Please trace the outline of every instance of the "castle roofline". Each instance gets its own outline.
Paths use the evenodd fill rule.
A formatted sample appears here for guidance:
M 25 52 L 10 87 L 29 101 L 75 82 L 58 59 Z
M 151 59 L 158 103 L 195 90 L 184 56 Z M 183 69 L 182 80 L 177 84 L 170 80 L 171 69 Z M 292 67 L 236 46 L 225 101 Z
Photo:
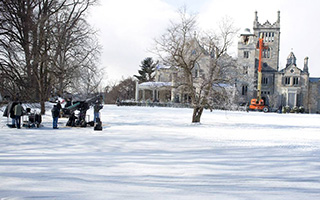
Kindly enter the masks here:
M 292 51 L 291 51 L 288 56 L 287 59 L 293 58 L 296 59 L 296 57 Z
M 320 78 L 309 78 L 309 82 L 313 83 L 320 82 Z
M 253 32 L 252 34 L 249 28 L 245 28 L 240 34 L 242 36 L 250 36 L 254 35 Z
M 255 10 L 255 17 L 253 27 L 253 29 L 262 28 L 278 28 L 276 29 L 280 28 L 280 11 L 278 11 L 278 16 L 277 21 L 272 24 L 267 20 L 264 24 L 261 24 L 258 20 L 257 10 L 256 12 Z

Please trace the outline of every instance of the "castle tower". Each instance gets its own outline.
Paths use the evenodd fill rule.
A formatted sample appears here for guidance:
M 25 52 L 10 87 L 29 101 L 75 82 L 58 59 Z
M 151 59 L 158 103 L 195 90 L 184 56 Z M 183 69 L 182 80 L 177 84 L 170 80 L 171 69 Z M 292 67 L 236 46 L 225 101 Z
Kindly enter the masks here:
M 255 38 L 257 38 L 257 42 L 260 35 L 262 35 L 264 42 L 265 48 L 262 53 L 262 83 L 261 94 L 266 104 L 272 103 L 271 99 L 277 89 L 275 83 L 276 79 L 276 75 L 279 69 L 279 62 L 280 40 L 280 11 L 278 11 L 277 16 L 277 21 L 272 24 L 268 21 L 262 24 L 258 21 L 257 11 L 255 14 L 256 15 L 253 28 L 254 32 Z M 255 56 L 256 63 L 258 63 L 259 55 L 259 51 L 260 50 L 256 49 L 256 58 Z M 255 65 L 257 70 L 258 64 Z
M 272 72 L 278 71 L 279 67 L 280 35 L 280 11 L 278 11 L 278 14 L 277 21 L 272 24 L 268 21 L 267 21 L 263 24 L 261 24 L 258 20 L 257 10 L 255 13 L 254 27 L 253 25 L 254 34 L 257 42 L 261 33 L 263 36 L 265 45 L 269 47 L 263 51 L 263 69 L 261 70 L 269 72 L 274 71 Z M 256 54 L 256 58 L 258 59 L 259 53 L 258 55 L 258 51 Z
M 253 24 L 253 33 L 251 33 L 249 29 L 246 29 L 240 36 L 238 44 L 238 70 L 241 75 L 242 71 L 242 78 L 238 80 L 237 88 L 240 94 L 242 95 L 239 101 L 247 102 L 251 99 L 256 96 L 257 88 L 257 73 L 259 58 L 259 50 L 257 47 L 258 40 L 261 34 L 264 39 L 264 43 L 267 48 L 263 50 L 262 57 L 263 55 L 262 76 L 262 97 L 268 105 L 268 101 L 267 97 L 274 94 L 275 88 L 275 73 L 277 73 L 279 68 L 280 24 L 280 11 L 278 11 L 277 21 L 272 24 L 267 20 L 263 25 L 258 20 L 258 14 L 259 13 L 255 12 L 255 16 Z
M 255 70 L 255 59 L 256 47 L 256 43 L 255 34 L 251 33 L 249 28 L 246 28 L 240 35 L 240 37 L 238 43 L 238 69 L 239 77 L 237 85 L 237 89 L 240 95 L 239 94 L 240 98 L 239 101 L 242 102 L 248 102 L 253 95 L 254 90 Z

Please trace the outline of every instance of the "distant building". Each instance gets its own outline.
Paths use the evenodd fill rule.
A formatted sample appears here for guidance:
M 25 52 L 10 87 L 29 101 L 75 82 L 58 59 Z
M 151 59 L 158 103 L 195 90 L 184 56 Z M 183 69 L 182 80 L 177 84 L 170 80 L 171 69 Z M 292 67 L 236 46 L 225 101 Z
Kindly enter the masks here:
M 287 63 L 285 68 L 279 70 L 280 32 L 280 11 L 278 11 L 277 21 L 273 23 L 267 21 L 262 25 L 258 20 L 258 15 L 255 11 L 255 18 L 253 24 L 253 33 L 247 28 L 240 34 L 240 38 L 238 42 L 238 56 L 237 65 L 238 69 L 234 77 L 234 85 L 227 85 L 228 96 L 234 104 L 241 105 L 249 103 L 251 99 L 257 97 L 257 72 L 259 60 L 259 50 L 257 47 L 259 36 L 262 34 L 266 48 L 262 52 L 263 61 L 262 70 L 262 84 L 261 93 L 266 105 L 273 109 L 277 109 L 280 107 L 289 106 L 290 108 L 299 107 L 304 107 L 306 112 L 315 113 L 320 113 L 320 78 L 315 78 L 309 77 L 308 56 L 304 60 L 304 66 L 299 68 L 296 63 L 296 58 L 293 52 L 289 52 L 287 59 Z M 183 86 L 179 87 L 180 83 L 178 77 L 182 74 L 177 67 L 158 64 L 156 71 L 155 82 L 140 83 L 136 85 L 136 101 L 146 101 L 186 103 L 190 102 L 187 91 Z M 197 87 L 197 81 L 200 77 L 200 74 L 207 73 L 206 63 L 210 54 L 205 53 L 201 59 L 195 65 L 193 72 L 194 81 L 194 86 Z M 191 39 L 190 44 L 192 52 L 204 50 L 195 39 Z
M 263 24 L 259 23 L 257 12 L 255 12 L 255 17 L 253 25 L 253 32 L 252 34 L 248 28 L 241 34 L 238 44 L 238 65 L 239 71 L 242 71 L 243 76 L 237 80 L 238 102 L 246 103 L 248 102 L 257 95 L 257 73 L 259 53 L 257 45 L 260 34 L 263 36 L 266 48 L 262 52 L 263 61 L 262 72 L 262 98 L 265 100 L 266 104 L 273 108 L 277 108 L 281 106 L 289 106 L 290 108 L 303 106 L 307 111 L 313 113 L 320 112 L 320 78 L 313 78 L 309 77 L 308 57 L 304 58 L 304 65 L 302 69 L 297 66 L 296 62 L 296 58 L 293 52 L 290 52 L 287 61 L 286 68 L 279 70 L 280 29 L 280 11 L 278 11 L 278 17 L 276 22 L 272 24 L 268 21 Z
M 176 103 L 187 104 L 191 103 L 191 97 L 187 88 L 186 84 L 186 77 L 184 76 L 185 72 L 180 68 L 173 66 L 168 66 L 162 63 L 157 65 L 155 73 L 155 81 L 152 82 L 136 83 L 136 91 L 135 100 L 138 101 L 152 102 L 167 103 Z M 193 77 L 193 85 L 196 90 L 200 90 L 202 81 L 201 75 L 205 74 L 209 74 L 209 66 L 210 60 L 215 56 L 213 52 L 207 52 L 199 43 L 196 38 L 197 37 L 192 37 L 188 43 L 186 49 L 186 55 L 192 56 L 196 56 L 200 55 L 194 64 L 191 72 Z M 215 96 L 223 93 L 226 95 L 234 97 L 234 88 L 233 84 L 230 88 L 230 85 L 217 83 L 214 86 L 216 92 Z M 224 57 L 225 60 L 233 60 L 233 58 L 226 54 L 225 54 L 220 57 Z M 197 52 L 202 52 L 198 55 Z

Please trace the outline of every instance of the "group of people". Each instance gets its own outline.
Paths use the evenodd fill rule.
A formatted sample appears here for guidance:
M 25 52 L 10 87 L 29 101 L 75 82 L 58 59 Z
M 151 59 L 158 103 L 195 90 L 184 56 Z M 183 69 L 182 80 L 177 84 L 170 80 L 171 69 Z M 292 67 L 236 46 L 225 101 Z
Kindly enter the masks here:
M 53 129 L 58 129 L 58 120 L 60 116 L 60 112 L 62 108 L 61 103 L 59 100 L 56 105 L 54 105 L 51 111 L 52 112 L 53 124 Z M 101 110 L 103 106 L 97 101 L 97 103 L 96 101 L 93 108 L 94 112 L 94 123 L 100 122 L 100 110 Z M 74 114 L 75 113 L 72 113 L 71 118 L 73 118 L 72 122 L 73 121 L 74 122 L 76 118 Z M 74 123 L 73 124 L 74 126 Z
M 28 107 L 26 113 L 21 103 L 22 102 L 12 102 L 11 104 L 10 102 L 6 108 L 6 111 L 4 112 L 4 116 L 9 117 L 9 115 L 12 120 L 12 125 L 9 124 L 7 125 L 13 128 L 17 128 L 20 129 L 21 127 L 21 117 L 25 114 L 29 115 L 29 120 L 30 122 L 30 118 L 29 114 L 30 110 Z M 60 101 L 58 101 L 56 105 L 54 105 L 51 111 L 53 120 L 53 129 L 58 129 L 58 119 L 59 119 L 62 107 Z M 93 108 L 94 112 L 94 124 L 100 124 L 101 127 L 100 115 L 100 111 L 103 107 L 99 101 L 95 101 Z M 36 120 L 36 115 L 34 119 L 33 117 L 32 119 L 37 121 L 38 128 L 41 122 L 41 114 L 40 116 L 40 120 Z M 73 111 L 71 117 L 73 116 L 74 117 L 73 122 L 77 117 L 76 118 Z M 72 126 L 76 126 L 76 124 L 74 123 L 70 125 Z M 66 108 L 67 106 L 71 106 L 67 104 L 66 103 Z

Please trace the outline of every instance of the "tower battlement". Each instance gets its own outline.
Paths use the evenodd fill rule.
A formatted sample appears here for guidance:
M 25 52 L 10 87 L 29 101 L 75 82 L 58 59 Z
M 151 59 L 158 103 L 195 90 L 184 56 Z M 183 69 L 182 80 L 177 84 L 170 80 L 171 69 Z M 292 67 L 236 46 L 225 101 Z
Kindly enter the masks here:
M 280 29 L 280 11 L 278 11 L 277 21 L 272 24 L 273 23 L 271 23 L 267 20 L 265 23 L 261 24 L 258 20 L 258 13 L 259 12 L 255 11 L 255 19 L 253 25 L 253 29 L 265 29 L 263 28 L 270 29 Z

